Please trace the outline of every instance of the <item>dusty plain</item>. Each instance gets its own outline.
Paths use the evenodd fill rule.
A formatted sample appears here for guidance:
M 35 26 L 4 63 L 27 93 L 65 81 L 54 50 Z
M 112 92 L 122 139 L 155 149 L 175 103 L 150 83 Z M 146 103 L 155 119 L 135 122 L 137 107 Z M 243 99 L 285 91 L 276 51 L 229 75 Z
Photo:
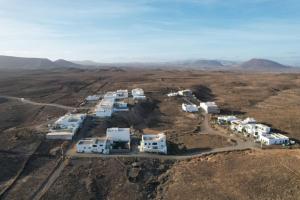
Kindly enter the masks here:
M 133 106 L 130 112 L 116 115 L 108 120 L 89 121 L 80 134 L 84 136 L 100 136 L 105 134 L 105 128 L 113 126 L 133 127 L 138 134 L 144 130 L 163 131 L 167 134 L 171 154 L 182 154 L 233 145 L 227 138 L 220 135 L 201 134 L 203 119 L 202 114 L 188 114 L 181 111 L 182 98 L 167 98 L 166 93 L 190 87 L 200 101 L 215 101 L 221 108 L 223 114 L 233 114 L 243 117 L 251 116 L 296 140 L 300 141 L 300 74 L 276 73 L 252 73 L 190 70 L 110 68 L 89 70 L 73 69 L 10 71 L 0 71 L 0 96 L 25 98 L 36 102 L 57 104 L 72 107 L 79 107 L 87 95 L 119 89 L 131 89 L 139 87 L 144 89 L 149 100 Z M 41 199 L 300 199 L 300 153 L 298 149 L 289 150 L 280 148 L 275 150 L 248 150 L 214 154 L 186 160 L 177 160 L 146 158 L 80 158 L 69 160 L 59 177 Z M 0 194 L 2 199 L 32 199 L 36 193 L 57 165 L 59 158 L 61 142 L 50 142 L 44 139 L 47 124 L 68 111 L 57 107 L 28 104 L 16 99 L 0 97 Z

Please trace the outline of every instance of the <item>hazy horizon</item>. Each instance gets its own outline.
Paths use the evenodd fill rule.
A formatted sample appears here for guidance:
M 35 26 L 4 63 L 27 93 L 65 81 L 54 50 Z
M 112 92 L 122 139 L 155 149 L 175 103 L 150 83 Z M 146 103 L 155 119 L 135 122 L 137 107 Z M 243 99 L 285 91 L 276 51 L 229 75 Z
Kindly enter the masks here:
M 75 61 L 90 60 L 97 62 L 160 62 L 193 59 L 216 59 L 221 60 L 244 61 L 254 58 L 265 58 L 289 65 L 300 65 L 300 12 L 300 2 L 293 0 L 280 1 L 274 0 L 254 0 L 250 1 L 236 0 L 223 1 L 219 0 L 165 0 L 161 1 L 155 0 L 148 1 L 144 0 L 104 1 L 80 1 L 55 0 L 51 2 L 30 0 L 26 1 L 14 0 L 0 0 L 0 25 L 4 31 L 0 32 L 0 55 L 27 57 L 37 57 L 48 58 L 52 60 L 63 59 Z

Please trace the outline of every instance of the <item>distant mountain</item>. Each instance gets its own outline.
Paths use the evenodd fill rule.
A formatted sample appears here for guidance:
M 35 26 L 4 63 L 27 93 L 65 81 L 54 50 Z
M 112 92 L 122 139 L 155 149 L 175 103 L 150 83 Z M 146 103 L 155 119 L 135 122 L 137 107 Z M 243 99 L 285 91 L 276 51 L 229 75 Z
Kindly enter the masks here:
M 62 59 L 54 61 L 54 62 L 48 59 L 44 58 L 29 58 L 21 57 L 5 56 L 1 56 L 0 54 L 0 69 L 41 69 L 58 68 L 62 67 L 71 68 L 79 68 L 82 66 L 77 64 L 76 64 Z
M 269 60 L 265 59 L 258 59 L 254 58 L 239 65 L 236 67 L 239 69 L 247 71 L 264 71 L 269 72 L 288 71 L 294 68 L 284 65 L 283 65 L 274 61 Z
M 219 61 L 217 60 L 202 60 L 198 59 L 200 60 L 192 60 L 180 61 L 174 64 L 181 65 L 187 67 L 205 68 L 221 68 L 225 66 Z
M 59 59 L 53 62 L 56 66 L 63 67 L 76 68 L 80 68 L 83 66 L 79 64 L 77 64 L 63 59 Z
M 76 64 L 87 66 L 99 66 L 103 64 L 101 63 L 100 63 L 90 60 L 85 60 L 81 61 L 70 61 Z

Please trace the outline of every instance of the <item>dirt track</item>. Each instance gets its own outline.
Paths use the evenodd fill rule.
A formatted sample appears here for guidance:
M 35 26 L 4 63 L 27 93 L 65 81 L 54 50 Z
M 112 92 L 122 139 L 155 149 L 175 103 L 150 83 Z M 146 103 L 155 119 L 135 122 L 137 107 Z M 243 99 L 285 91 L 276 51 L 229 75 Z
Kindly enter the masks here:
M 29 104 L 39 106 L 46 106 L 59 108 L 67 110 L 73 110 L 77 108 L 74 107 L 66 106 L 58 104 L 52 103 L 42 103 L 31 101 L 32 100 L 17 97 L 7 96 L 0 95 L 0 98 L 5 98 L 13 100 L 16 100 L 26 104 Z

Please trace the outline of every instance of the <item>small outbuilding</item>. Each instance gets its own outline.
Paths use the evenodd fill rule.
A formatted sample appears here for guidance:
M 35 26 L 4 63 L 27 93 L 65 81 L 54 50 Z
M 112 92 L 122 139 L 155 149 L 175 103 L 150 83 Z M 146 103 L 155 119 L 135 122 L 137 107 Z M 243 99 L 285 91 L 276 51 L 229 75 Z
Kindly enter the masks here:
M 182 110 L 186 112 L 198 112 L 198 107 L 194 104 L 189 104 L 183 103 L 182 106 Z
M 215 102 L 201 102 L 200 105 L 201 108 L 207 113 L 217 114 L 221 112 L 220 111 L 218 107 Z

